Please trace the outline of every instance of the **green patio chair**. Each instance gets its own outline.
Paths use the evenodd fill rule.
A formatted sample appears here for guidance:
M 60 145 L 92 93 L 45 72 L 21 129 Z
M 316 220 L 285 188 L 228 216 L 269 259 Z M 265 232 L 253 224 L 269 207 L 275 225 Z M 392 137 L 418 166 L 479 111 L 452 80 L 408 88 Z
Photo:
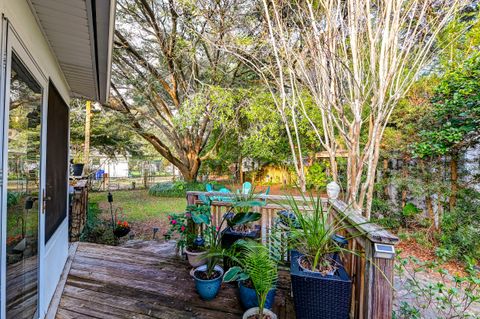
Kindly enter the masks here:
M 208 183 L 205 185 L 206 191 L 207 192 L 213 192 L 214 189 L 213 188 L 212 184 Z
M 252 188 L 252 184 L 249 182 L 244 182 L 242 186 L 242 193 L 243 195 L 247 195 L 251 192 Z

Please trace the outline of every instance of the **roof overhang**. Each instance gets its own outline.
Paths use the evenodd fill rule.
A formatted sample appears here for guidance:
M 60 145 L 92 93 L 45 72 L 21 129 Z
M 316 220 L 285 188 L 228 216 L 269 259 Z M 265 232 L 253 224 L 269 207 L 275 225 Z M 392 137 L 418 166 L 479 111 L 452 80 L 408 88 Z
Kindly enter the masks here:
M 111 60 L 115 11 L 115 0 L 29 0 L 31 7 L 61 69 L 70 88 L 72 96 L 82 97 L 103 103 L 107 100 L 110 87 Z

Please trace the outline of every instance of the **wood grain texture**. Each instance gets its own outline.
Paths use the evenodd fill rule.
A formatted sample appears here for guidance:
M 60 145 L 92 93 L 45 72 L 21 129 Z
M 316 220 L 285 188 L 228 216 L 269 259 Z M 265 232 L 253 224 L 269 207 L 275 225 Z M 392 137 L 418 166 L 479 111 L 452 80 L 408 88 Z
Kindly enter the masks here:
M 228 319 L 241 318 L 244 311 L 240 305 L 235 284 L 223 284 L 218 296 L 212 301 L 202 301 L 196 292 L 194 282 L 189 273 L 190 269 L 186 261 L 168 252 L 163 254 L 144 251 L 132 248 L 115 247 L 79 242 L 67 279 L 56 315 L 57 319 L 82 318 L 132 318 L 145 319 L 149 318 L 174 319 L 196 318 L 203 319 Z M 274 309 L 280 319 L 294 319 L 293 303 L 290 297 L 290 277 L 288 271 L 281 269 Z

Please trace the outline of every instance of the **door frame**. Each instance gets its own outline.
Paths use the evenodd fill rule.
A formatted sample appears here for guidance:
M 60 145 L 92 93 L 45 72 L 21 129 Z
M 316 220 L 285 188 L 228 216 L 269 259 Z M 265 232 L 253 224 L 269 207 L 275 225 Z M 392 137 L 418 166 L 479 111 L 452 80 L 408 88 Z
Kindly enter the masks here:
M 48 79 L 38 65 L 19 35 L 6 17 L 2 16 L 1 30 L 2 34 L 0 88 L 0 116 L 2 153 L 0 169 L 4 172 L 0 185 L 4 185 L 0 190 L 1 195 L 0 206 L 1 215 L 0 222 L 1 226 L 0 237 L 0 318 L 6 318 L 6 223 L 7 201 L 8 171 L 8 139 L 9 117 L 10 79 L 11 71 L 12 51 L 21 60 L 22 64 L 26 67 L 42 89 L 41 121 L 40 142 L 40 167 L 38 203 L 39 208 L 38 239 L 38 263 L 39 267 L 38 271 L 37 302 L 37 317 L 41 318 L 45 312 L 43 308 L 45 295 L 43 296 L 42 291 L 45 269 L 43 259 L 45 252 L 45 232 L 44 195 L 46 178 L 45 174 L 46 168 L 46 135 L 48 104 Z

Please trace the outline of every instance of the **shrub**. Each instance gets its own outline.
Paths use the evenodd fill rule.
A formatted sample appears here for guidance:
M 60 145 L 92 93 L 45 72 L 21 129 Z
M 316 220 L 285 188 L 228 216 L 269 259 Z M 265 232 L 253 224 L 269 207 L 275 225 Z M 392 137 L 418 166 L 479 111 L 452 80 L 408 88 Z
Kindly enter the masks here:
M 118 243 L 113 234 L 111 226 L 110 221 L 105 221 L 100 218 L 101 211 L 99 208 L 97 203 L 89 203 L 87 213 L 87 218 L 85 226 L 80 238 L 81 241 L 90 242 L 101 244 L 112 245 L 117 245 Z
M 386 228 L 393 229 L 399 228 L 402 223 L 402 216 L 396 210 L 392 210 L 391 207 L 392 205 L 386 200 L 378 198 L 374 198 L 372 202 L 372 212 L 373 217 L 372 221 Z
M 7 192 L 7 206 L 8 208 L 12 206 L 17 205 L 19 202 L 19 200 L 22 195 L 20 192 Z
M 458 197 L 457 204 L 454 210 L 445 213 L 442 219 L 441 226 L 442 231 L 440 235 L 441 248 L 449 252 L 447 254 L 443 253 L 442 255 L 448 255 L 454 258 L 462 260 L 466 257 L 470 257 L 479 260 L 480 258 L 480 204 L 480 193 L 471 189 L 464 189 L 459 192 Z
M 480 283 L 478 270 L 475 269 L 473 260 L 468 260 L 464 276 L 450 274 L 435 262 L 428 261 L 422 262 L 412 256 L 407 258 L 401 258 L 395 263 L 396 277 L 397 285 L 402 288 L 398 290 L 396 298 L 401 297 L 408 297 L 408 301 L 401 301 L 394 311 L 393 318 L 403 319 L 412 318 L 446 318 L 450 319 L 457 318 L 476 318 L 472 305 L 480 301 Z M 429 280 L 425 280 L 424 273 L 428 271 L 436 275 Z
M 306 187 L 309 189 L 313 189 L 317 190 L 326 188 L 327 180 L 328 180 L 326 172 L 326 165 L 319 163 L 316 162 L 311 165 L 308 169 L 306 173 Z
M 205 191 L 207 183 L 211 184 L 216 191 L 225 186 L 215 181 L 210 182 L 202 183 L 194 182 L 176 181 L 174 182 L 164 182 L 156 184 L 149 189 L 149 194 L 153 196 L 164 197 L 185 197 L 187 191 Z

